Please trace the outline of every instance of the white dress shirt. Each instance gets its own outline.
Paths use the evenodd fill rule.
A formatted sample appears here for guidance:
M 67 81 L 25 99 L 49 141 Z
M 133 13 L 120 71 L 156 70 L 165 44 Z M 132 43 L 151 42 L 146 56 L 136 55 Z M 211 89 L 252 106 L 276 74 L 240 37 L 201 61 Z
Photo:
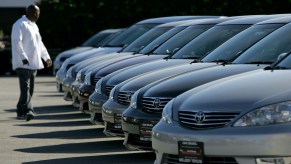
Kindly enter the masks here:
M 33 22 L 32 22 L 24 15 L 13 24 L 11 37 L 12 51 L 12 61 L 13 71 L 17 68 L 24 68 L 34 70 L 40 69 L 44 68 L 44 66 L 41 59 L 45 61 L 50 58 L 49 54 L 47 50 L 42 41 L 41 36 L 39 32 L 38 26 Z M 23 65 L 22 60 L 25 60 L 23 59 L 27 59 L 29 63 L 29 65 Z

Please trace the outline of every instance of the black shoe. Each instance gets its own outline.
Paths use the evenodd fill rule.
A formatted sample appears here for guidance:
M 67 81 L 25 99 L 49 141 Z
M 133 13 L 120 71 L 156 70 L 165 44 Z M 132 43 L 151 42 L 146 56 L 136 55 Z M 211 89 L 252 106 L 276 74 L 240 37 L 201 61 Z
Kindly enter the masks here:
M 17 115 L 17 119 L 21 119 L 19 120 L 24 119 L 27 117 L 24 115 Z
M 30 120 L 34 119 L 34 113 L 31 111 L 29 111 L 26 115 L 26 121 L 30 121 Z

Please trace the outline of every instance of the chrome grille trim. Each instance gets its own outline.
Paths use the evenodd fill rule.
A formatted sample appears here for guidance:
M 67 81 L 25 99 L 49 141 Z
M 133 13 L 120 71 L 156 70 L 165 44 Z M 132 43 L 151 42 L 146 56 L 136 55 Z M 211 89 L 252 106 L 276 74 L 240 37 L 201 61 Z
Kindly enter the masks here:
M 170 97 L 143 97 L 142 102 L 142 109 L 144 112 L 151 113 L 162 113 L 162 111 L 165 106 L 172 98 Z
M 118 103 L 122 104 L 123 105 L 129 105 L 131 100 L 131 96 L 132 96 L 134 92 L 132 91 L 121 91 L 119 92 L 118 93 Z
M 232 121 L 235 117 L 239 115 L 239 112 L 218 111 L 217 111 L 179 111 L 179 121 L 181 125 L 189 128 L 198 129 L 217 128 L 222 127 L 226 125 Z M 199 114 L 203 114 L 203 116 L 198 116 Z
M 94 77 L 93 82 L 93 84 L 91 85 L 95 86 L 97 82 L 102 78 L 100 77 Z M 91 79 L 91 81 L 92 81 L 92 80 Z
M 106 86 L 105 89 L 107 97 L 108 96 L 109 96 L 111 91 L 115 86 Z

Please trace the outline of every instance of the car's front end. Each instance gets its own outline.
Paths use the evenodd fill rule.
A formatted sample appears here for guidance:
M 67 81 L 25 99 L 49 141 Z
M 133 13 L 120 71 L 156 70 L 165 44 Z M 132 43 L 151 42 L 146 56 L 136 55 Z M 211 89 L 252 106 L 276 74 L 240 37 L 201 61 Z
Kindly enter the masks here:
M 88 103 L 89 101 L 89 109 L 91 117 L 90 119 L 91 123 L 95 124 L 102 123 L 103 125 L 102 114 L 102 107 L 104 103 L 108 100 L 110 91 L 112 90 L 113 86 L 106 86 L 106 88 L 103 82 L 103 78 L 100 79 L 99 79 L 95 86 L 95 90 L 89 98 Z
M 93 75 L 92 71 L 88 71 L 85 76 L 84 83 L 82 84 L 81 85 L 78 90 L 78 99 L 80 103 L 79 110 L 83 112 L 84 113 L 90 114 L 89 106 L 88 101 L 88 100 L 90 96 L 94 92 L 95 88 L 95 84 L 94 73 Z
M 270 70 L 241 75 L 234 78 L 227 78 L 214 81 L 190 90 L 180 95 L 168 103 L 163 110 L 162 117 L 158 124 L 155 125 L 152 131 L 152 146 L 156 153 L 156 163 L 160 164 L 169 162 L 176 163 L 221 163 L 250 164 L 289 164 L 291 161 L 291 147 L 287 144 L 291 142 L 291 132 L 289 127 L 291 126 L 291 99 L 289 82 L 291 78 L 289 70 Z

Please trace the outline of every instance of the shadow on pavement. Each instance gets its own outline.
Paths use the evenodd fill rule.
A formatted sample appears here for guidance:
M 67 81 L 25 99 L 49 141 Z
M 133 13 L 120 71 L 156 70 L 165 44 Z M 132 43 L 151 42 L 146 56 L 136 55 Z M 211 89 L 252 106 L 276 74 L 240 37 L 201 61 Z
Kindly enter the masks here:
M 61 114 L 51 115 L 53 114 L 45 115 L 37 115 L 40 113 L 36 112 L 35 112 L 36 114 L 35 119 L 44 120 L 66 120 L 81 119 L 85 119 L 89 120 L 90 116 L 82 113 L 73 113 Z
M 123 145 L 123 140 L 114 140 L 112 141 L 97 141 L 93 142 L 77 143 L 64 144 L 47 146 L 29 148 L 17 149 L 13 150 L 15 151 L 27 153 L 50 153 L 54 154 L 59 153 L 80 154 L 93 153 L 107 153 L 112 152 L 129 151 Z
M 155 159 L 155 154 L 151 152 L 147 152 L 149 153 L 140 153 L 120 154 L 113 155 L 95 156 L 79 157 L 69 158 L 55 159 L 39 161 L 31 162 L 25 162 L 21 164 L 47 164 L 51 163 L 56 164 L 130 164 L 153 164 L 153 163 Z
M 92 125 L 89 120 L 73 121 L 57 122 L 38 123 L 32 123 L 33 121 L 33 120 L 31 121 L 27 124 L 18 124 L 14 126 L 18 126 L 33 127 L 70 127 L 83 126 L 87 126 Z M 34 118 L 37 119 L 38 119 L 38 117 Z
M 73 107 L 71 106 L 73 105 L 59 105 L 57 106 L 50 106 L 36 107 L 34 108 L 35 112 L 35 113 L 40 114 L 59 113 L 62 113 L 78 111 L 79 110 Z M 8 112 L 16 112 L 16 109 L 6 109 L 3 111 Z
M 102 128 L 98 127 L 100 128 L 94 128 L 78 130 L 57 131 L 51 132 L 30 134 L 11 136 L 17 138 L 36 139 L 88 139 L 101 138 L 108 137 L 104 134 L 103 133 L 103 126 Z

